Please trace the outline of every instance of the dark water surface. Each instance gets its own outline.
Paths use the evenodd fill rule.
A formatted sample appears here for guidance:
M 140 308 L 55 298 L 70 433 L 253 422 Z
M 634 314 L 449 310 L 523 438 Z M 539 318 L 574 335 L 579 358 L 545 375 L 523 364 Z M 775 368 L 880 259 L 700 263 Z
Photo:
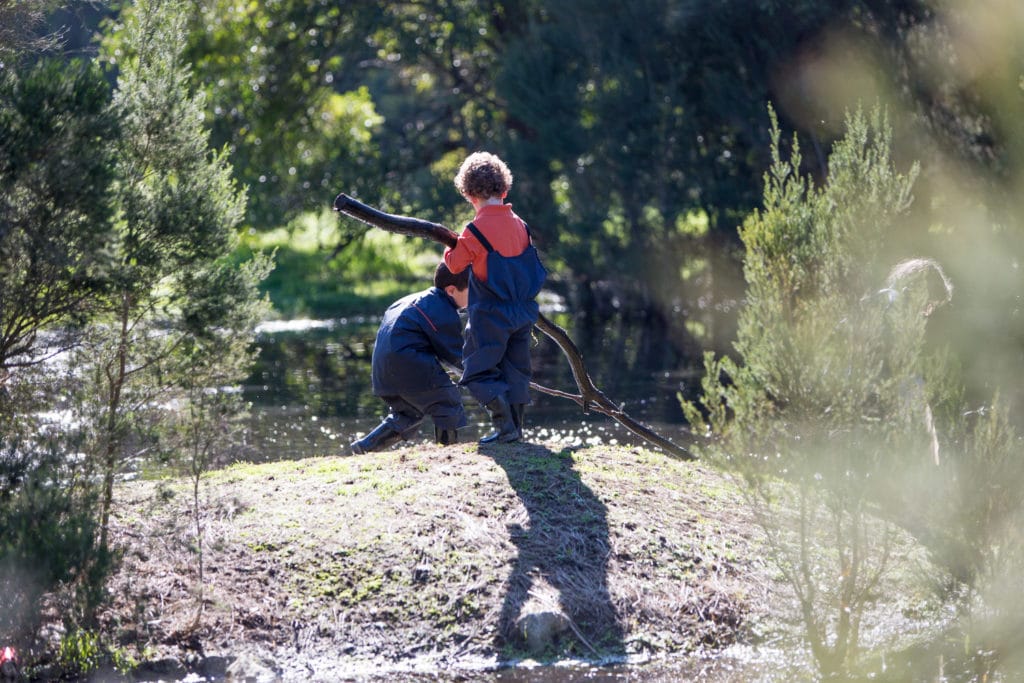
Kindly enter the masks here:
M 377 425 L 385 413 L 385 403 L 372 395 L 370 377 L 372 346 L 379 318 L 370 316 L 332 320 L 297 320 L 262 324 L 258 340 L 260 355 L 256 369 L 245 384 L 244 393 L 252 405 L 252 437 L 242 456 L 249 461 L 265 461 L 347 453 L 349 443 Z M 681 445 L 690 437 L 677 396 L 678 392 L 692 393 L 701 371 L 674 348 L 671 340 L 619 322 L 603 326 L 599 333 L 580 334 L 571 328 L 571 320 L 555 320 L 569 331 L 580 348 L 596 386 L 634 418 Z M 579 406 L 570 400 L 534 392 L 534 404 L 527 410 L 528 438 L 562 441 L 567 445 L 604 443 L 637 444 L 645 443 L 611 418 L 598 414 L 583 414 Z M 578 394 L 568 362 L 558 345 L 537 331 L 533 351 L 534 381 L 551 388 Z M 471 425 L 460 433 L 460 440 L 474 440 L 488 429 L 487 415 L 465 390 L 463 396 Z M 433 433 L 429 418 L 420 429 L 421 439 L 432 439 Z

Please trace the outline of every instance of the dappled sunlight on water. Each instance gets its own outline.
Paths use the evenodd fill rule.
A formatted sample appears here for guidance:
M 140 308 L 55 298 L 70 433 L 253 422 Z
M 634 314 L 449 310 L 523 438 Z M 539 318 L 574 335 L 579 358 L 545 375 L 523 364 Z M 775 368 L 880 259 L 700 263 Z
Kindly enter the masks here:
M 349 453 L 349 444 L 375 428 L 383 416 L 383 402 L 379 414 L 368 416 L 336 417 L 315 415 L 306 407 L 265 407 L 254 411 L 251 420 L 251 432 L 242 454 L 243 459 L 255 462 Z M 645 446 L 646 442 L 624 428 L 612 419 L 604 416 L 577 414 L 573 416 L 530 414 L 524 440 L 546 444 L 558 448 L 573 448 L 605 445 L 614 446 L 626 445 Z M 490 431 L 490 425 L 481 408 L 472 405 L 472 399 L 466 396 L 466 404 L 471 422 L 469 426 L 459 431 L 459 441 L 472 442 Z M 647 424 L 677 443 L 685 444 L 690 437 L 686 424 Z M 432 429 L 428 419 L 420 429 L 418 437 L 405 444 L 432 442 Z
M 244 386 L 245 397 L 251 404 L 251 434 L 240 455 L 244 460 L 263 461 L 348 453 L 348 444 L 374 428 L 384 416 L 385 404 L 371 394 L 370 364 L 377 319 L 369 315 L 343 319 L 274 321 L 260 325 L 258 366 Z M 628 332 L 621 332 L 615 344 L 601 338 L 581 347 L 596 385 L 635 418 L 677 443 L 686 443 L 689 435 L 676 394 L 688 390 L 695 380 L 693 372 L 662 366 L 668 355 L 653 363 L 623 363 L 622 348 L 631 345 Z M 642 445 L 646 443 L 611 418 L 598 414 L 586 414 L 572 401 L 536 392 L 527 414 L 527 438 L 566 447 L 606 445 Z M 577 389 L 562 353 L 549 339 L 538 339 L 534 354 L 535 382 L 575 394 Z M 459 435 L 460 441 L 475 440 L 490 430 L 487 415 L 466 392 L 462 392 L 470 423 Z M 432 440 L 432 427 L 427 419 L 420 431 L 420 439 Z

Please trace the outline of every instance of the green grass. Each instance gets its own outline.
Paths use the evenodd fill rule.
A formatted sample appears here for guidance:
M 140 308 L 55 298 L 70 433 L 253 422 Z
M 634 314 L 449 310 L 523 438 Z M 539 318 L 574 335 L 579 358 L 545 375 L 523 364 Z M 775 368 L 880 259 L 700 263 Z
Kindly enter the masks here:
M 434 269 L 443 252 L 439 245 L 371 229 L 353 238 L 345 230 L 363 231 L 361 227 L 340 221 L 332 212 L 304 215 L 285 227 L 265 232 L 244 233 L 236 258 L 243 260 L 258 251 L 274 254 L 275 268 L 261 285 L 261 291 L 268 294 L 277 314 L 285 318 L 305 317 L 332 318 L 383 311 L 391 302 L 404 295 L 430 286 Z M 332 259 L 336 244 L 351 238 L 349 246 Z

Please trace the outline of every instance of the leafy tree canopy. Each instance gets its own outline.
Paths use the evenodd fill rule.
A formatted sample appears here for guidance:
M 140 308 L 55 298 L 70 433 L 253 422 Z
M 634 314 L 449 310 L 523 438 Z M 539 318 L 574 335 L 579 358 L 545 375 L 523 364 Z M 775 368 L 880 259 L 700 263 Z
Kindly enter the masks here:
M 37 361 L 36 336 L 42 329 L 86 315 L 108 269 L 109 224 L 114 166 L 112 152 L 119 125 L 109 108 L 110 90 L 97 65 L 77 62 L 68 65 L 58 60 L 45 60 L 37 64 L 0 69 L 0 292 L 0 375 L 7 365 Z
M 1020 155 L 1013 131 L 1019 112 L 1019 59 L 1010 31 L 983 17 L 1014 16 L 1010 0 L 986 0 L 986 13 L 935 0 L 844 0 L 833 2 L 763 0 L 599 2 L 595 0 L 432 0 L 428 2 L 328 2 L 206 0 L 188 6 L 189 46 L 184 59 L 193 64 L 214 146 L 227 146 L 236 178 L 250 190 L 246 222 L 258 229 L 280 228 L 305 211 L 325 211 L 336 191 L 345 191 L 382 208 L 460 226 L 469 212 L 450 183 L 461 157 L 475 149 L 488 148 L 507 158 L 517 179 L 509 200 L 530 223 L 553 271 L 596 292 L 602 280 L 636 299 L 637 308 L 696 316 L 696 307 L 679 300 L 715 297 L 738 269 L 721 254 L 738 248 L 738 227 L 759 200 L 771 136 L 763 111 L 770 101 L 804 148 L 801 170 L 820 183 L 827 176 L 829 155 L 848 108 L 883 97 L 892 112 L 896 158 L 924 162 L 916 211 L 948 212 L 949 193 L 933 169 L 950 162 L 965 163 L 970 183 L 995 193 L 984 198 L 999 223 L 1009 223 Z M 344 221 L 342 246 L 363 229 Z M 108 41 L 103 54 L 118 62 L 117 38 Z M 340 262 L 357 259 L 355 249 L 341 249 Z M 931 241 L 934 233 L 921 231 L 906 240 Z
M 841 127 L 844 106 L 825 105 L 803 68 L 829 50 L 845 50 L 853 60 L 856 44 L 869 44 L 880 63 L 892 64 L 897 88 L 925 120 L 942 122 L 967 155 L 984 155 L 964 132 L 978 123 L 966 99 L 920 76 L 933 53 L 945 44 L 931 1 L 846 0 L 836 3 L 766 0 L 707 3 L 655 0 L 611 4 L 588 0 L 436 1 L 431 2 L 259 3 L 206 0 L 193 17 L 189 58 L 206 90 L 215 144 L 229 143 L 238 177 L 251 187 L 250 222 L 275 228 L 300 211 L 324 208 L 337 190 L 364 196 L 379 206 L 457 225 L 465 218 L 465 209 L 450 184 L 461 155 L 478 148 L 494 149 L 508 160 L 518 180 L 510 198 L 534 226 L 548 253 L 588 278 L 624 278 L 661 253 L 667 262 L 648 271 L 663 277 L 694 234 L 707 230 L 733 235 L 744 214 L 757 204 L 770 134 L 763 113 L 768 101 L 779 101 L 782 120 L 807 142 L 806 168 L 823 178 L 829 146 Z

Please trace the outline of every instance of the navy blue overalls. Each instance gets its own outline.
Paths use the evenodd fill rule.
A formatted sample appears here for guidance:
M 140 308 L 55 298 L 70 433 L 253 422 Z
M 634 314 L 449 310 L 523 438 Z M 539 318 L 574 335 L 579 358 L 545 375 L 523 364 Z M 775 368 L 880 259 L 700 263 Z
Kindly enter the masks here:
M 448 430 L 464 427 L 467 423 L 459 390 L 442 366 L 438 359 L 457 367 L 461 363 L 462 323 L 455 304 L 447 294 L 435 286 L 427 290 L 406 296 L 392 304 L 385 313 L 377 334 L 372 357 L 372 384 L 374 393 L 388 403 L 391 412 L 383 422 L 407 439 L 411 437 L 427 414 L 431 417 L 436 427 Z
M 529 404 L 529 384 L 532 372 L 530 361 L 531 330 L 539 315 L 539 307 L 535 299 L 546 279 L 547 274 L 532 243 L 518 256 L 506 257 L 497 252 L 474 224 L 470 222 L 467 227 L 487 251 L 487 281 L 481 281 L 471 273 L 469 280 L 469 318 L 463 350 L 463 374 L 460 384 L 467 387 L 476 400 L 485 405 L 504 393 L 511 404 Z

